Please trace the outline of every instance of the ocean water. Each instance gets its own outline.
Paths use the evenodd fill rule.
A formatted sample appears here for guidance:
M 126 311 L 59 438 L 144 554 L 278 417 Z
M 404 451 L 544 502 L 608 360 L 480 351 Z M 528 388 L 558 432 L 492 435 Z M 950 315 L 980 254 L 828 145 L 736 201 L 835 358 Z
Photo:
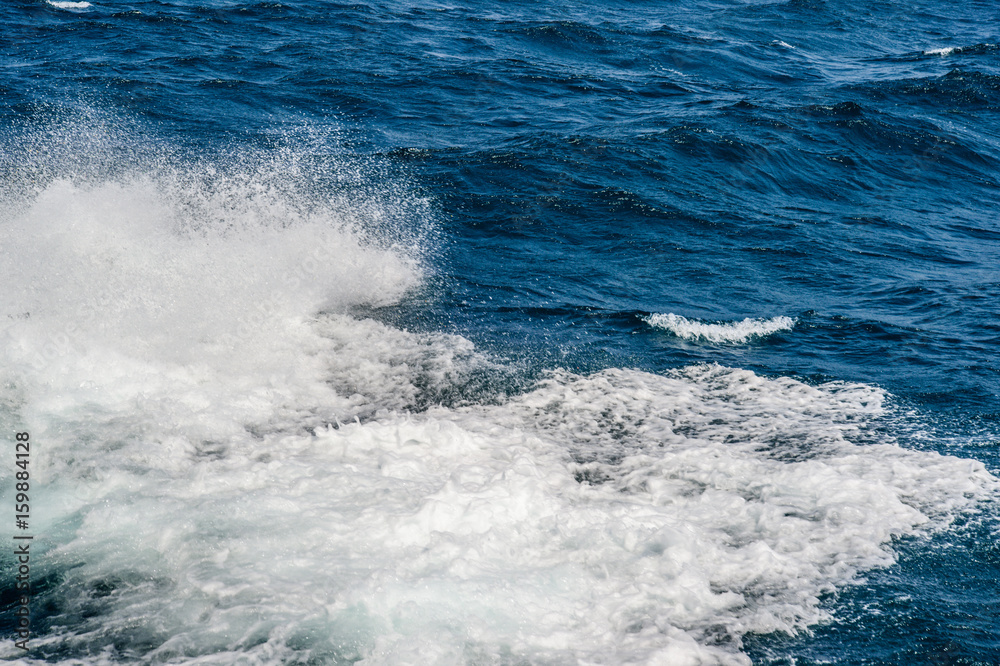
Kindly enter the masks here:
M 0 5 L 0 416 L 3 519 L 0 659 L 24 664 L 695 665 L 1000 665 L 1000 5 L 900 0 L 483 3 L 190 0 L 9 0 Z M 30 528 L 15 527 L 15 432 L 30 432 Z M 31 534 L 29 649 L 18 647 L 17 542 Z

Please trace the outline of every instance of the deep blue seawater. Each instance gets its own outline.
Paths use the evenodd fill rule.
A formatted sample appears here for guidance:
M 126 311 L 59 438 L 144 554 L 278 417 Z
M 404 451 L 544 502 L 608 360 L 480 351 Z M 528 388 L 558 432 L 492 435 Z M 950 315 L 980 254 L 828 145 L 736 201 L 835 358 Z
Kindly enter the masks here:
M 0 5 L 0 318 L 4 319 L 3 437 L 32 432 L 36 544 L 31 650 L 15 649 L 14 565 L 4 560 L 3 656 L 32 663 L 696 664 L 1000 664 L 1000 553 L 996 483 L 1000 454 L 1000 4 L 911 0 L 446 2 L 8 0 Z M 567 473 L 568 486 L 505 485 L 518 468 L 489 467 L 526 455 L 537 481 Z M 13 455 L 2 464 L 5 510 L 13 522 Z M 446 462 L 405 445 L 458 446 Z M 336 437 L 344 456 L 326 458 Z

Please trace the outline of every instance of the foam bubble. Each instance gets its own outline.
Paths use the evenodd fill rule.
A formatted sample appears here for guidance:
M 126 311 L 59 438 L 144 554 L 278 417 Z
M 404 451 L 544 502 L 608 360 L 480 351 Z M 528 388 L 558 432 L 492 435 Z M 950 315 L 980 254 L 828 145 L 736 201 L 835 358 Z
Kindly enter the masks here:
M 762 318 L 746 318 L 741 321 L 721 323 L 706 323 L 690 319 L 671 313 L 665 314 L 652 314 L 646 320 L 651 326 L 667 330 L 679 337 L 691 340 L 700 339 L 718 343 L 736 343 L 745 342 L 753 338 L 764 337 L 783 330 L 792 330 L 796 321 L 790 317 L 780 316 L 768 319 Z

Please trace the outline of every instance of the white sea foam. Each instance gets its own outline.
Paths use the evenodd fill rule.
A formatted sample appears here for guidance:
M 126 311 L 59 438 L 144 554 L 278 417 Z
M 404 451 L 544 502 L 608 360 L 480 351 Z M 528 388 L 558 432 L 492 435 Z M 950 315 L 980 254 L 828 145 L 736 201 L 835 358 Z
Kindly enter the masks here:
M 92 6 L 91 2 L 81 1 L 51 0 L 47 0 L 47 4 L 56 8 L 63 9 L 85 9 Z
M 721 323 L 706 323 L 690 319 L 671 313 L 665 314 L 652 314 L 646 320 L 651 326 L 668 330 L 678 337 L 694 340 L 701 339 L 718 343 L 736 343 L 745 342 L 753 338 L 766 336 L 780 331 L 793 329 L 796 320 L 789 317 L 781 316 L 768 319 L 760 318 L 747 318 L 740 321 Z
M 370 203 L 301 199 L 260 165 L 246 172 L 147 173 L 90 179 L 50 178 L 0 218 L 0 252 L 20 263 L 2 268 L 5 283 L 0 419 L 32 433 L 32 511 L 40 564 L 56 583 L 37 595 L 51 631 L 31 638 L 38 654 L 66 654 L 67 663 L 345 663 L 399 665 L 494 663 L 749 664 L 739 645 L 746 632 L 798 631 L 826 617 L 819 598 L 868 569 L 893 562 L 892 538 L 943 528 L 954 515 L 995 492 L 997 482 L 979 463 L 900 448 L 868 425 L 883 418 L 883 392 L 871 386 L 838 383 L 815 386 L 717 366 L 696 366 L 661 375 L 616 368 L 590 375 L 555 372 L 531 391 L 495 404 L 431 407 L 486 363 L 461 336 L 407 332 L 349 314 L 351 306 L 392 303 L 420 283 L 420 257 L 376 228 L 380 215 L 420 212 L 400 196 L 369 192 Z M 3 501 L 10 501 L 10 467 L 0 469 Z M 8 640 L 0 657 L 23 657 Z
M 960 47 L 943 47 L 945 48 L 932 49 L 924 51 L 924 55 L 939 55 L 943 56 L 948 55 L 961 50 Z
M 154 153 L 143 168 L 116 171 L 117 156 L 107 146 L 115 130 L 92 123 L 80 131 L 57 131 L 58 140 L 69 135 L 69 146 L 54 140 L 29 147 L 29 154 L 47 156 L 55 162 L 27 166 L 21 193 L 4 192 L 0 242 L 7 256 L 18 258 L 0 265 L 0 279 L 6 287 L 0 297 L 0 331 L 8 334 L 11 363 L 58 367 L 74 358 L 112 353 L 146 361 L 238 366 L 260 373 L 271 366 L 292 368 L 301 361 L 274 357 L 274 345 L 300 335 L 305 322 L 321 311 L 336 312 L 359 306 L 380 306 L 395 302 L 422 282 L 422 238 L 430 227 L 426 204 L 388 185 L 379 193 L 357 184 L 358 195 L 345 194 L 355 178 L 347 168 L 335 195 L 324 193 L 310 181 L 340 179 L 336 164 L 321 166 L 294 151 L 278 151 L 276 155 L 241 154 L 212 163 L 177 163 L 178 158 Z M 101 167 L 96 173 L 81 173 L 73 162 L 79 153 L 90 154 Z M 71 162 L 73 178 L 56 175 L 71 169 L 57 162 Z
M 866 421 L 880 417 L 882 394 L 869 386 L 837 384 L 817 387 L 716 366 L 697 366 L 666 376 L 616 369 L 589 376 L 558 373 L 534 391 L 503 405 L 389 414 L 370 422 L 296 435 L 283 411 L 292 406 L 269 388 L 247 397 L 255 408 L 242 411 L 192 382 L 134 377 L 121 387 L 122 372 L 92 367 L 93 386 L 78 385 L 78 377 L 53 378 L 50 399 L 29 395 L 22 409 L 42 447 L 34 462 L 45 535 L 58 546 L 44 554 L 46 565 L 66 572 L 58 591 L 66 632 L 38 642 L 79 653 L 104 641 L 153 644 L 148 660 L 225 664 L 238 657 L 273 665 L 301 658 L 374 664 L 451 664 L 525 660 L 532 663 L 749 664 L 738 648 L 745 632 L 794 631 L 824 619 L 819 598 L 863 570 L 893 562 L 890 539 L 943 525 L 951 516 L 997 485 L 979 463 L 900 449 L 891 443 L 854 445 Z M 330 322 L 340 336 L 354 335 L 372 366 L 387 357 L 425 359 L 426 339 L 337 316 Z M 380 370 L 366 375 L 370 394 L 393 395 L 401 377 Z M 451 359 L 461 339 L 441 340 L 437 348 Z M 257 436 L 232 423 L 256 423 Z

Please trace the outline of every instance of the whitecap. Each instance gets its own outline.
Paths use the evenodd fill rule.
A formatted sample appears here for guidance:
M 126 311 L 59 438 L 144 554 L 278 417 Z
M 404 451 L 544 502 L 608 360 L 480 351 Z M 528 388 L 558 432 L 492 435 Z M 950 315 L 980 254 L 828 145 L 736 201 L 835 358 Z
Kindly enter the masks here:
M 666 314 L 652 314 L 646 320 L 651 326 L 667 330 L 679 337 L 691 340 L 700 339 L 718 343 L 741 343 L 757 337 L 764 337 L 780 331 L 792 330 L 796 320 L 786 316 L 779 316 L 768 319 L 764 318 L 746 318 L 740 321 L 717 323 L 706 323 L 671 313 Z
M 55 0 L 47 0 L 47 4 L 53 7 L 60 9 L 74 10 L 91 8 L 92 4 L 86 1 Z

